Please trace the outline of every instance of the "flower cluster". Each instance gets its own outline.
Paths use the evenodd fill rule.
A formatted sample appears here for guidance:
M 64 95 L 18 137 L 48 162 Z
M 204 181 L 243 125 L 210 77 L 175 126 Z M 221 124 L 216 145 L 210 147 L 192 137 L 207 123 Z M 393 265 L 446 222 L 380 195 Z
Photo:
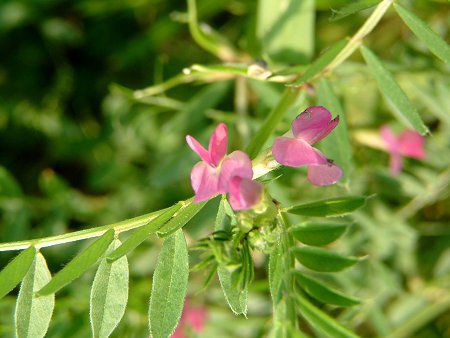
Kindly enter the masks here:
M 188 135 L 186 138 L 188 144 L 194 152 L 196 152 L 202 160 L 195 165 L 191 172 L 191 183 L 195 193 L 194 203 L 206 200 L 218 194 L 229 193 L 229 198 L 231 206 L 236 210 L 243 210 L 251 208 L 260 201 L 263 188 L 261 184 L 252 180 L 253 174 L 252 164 L 248 155 L 241 151 L 235 151 L 227 155 L 228 134 L 228 130 L 225 124 L 221 123 L 214 131 L 210 139 L 209 145 L 207 150 L 194 138 Z
M 202 161 L 198 162 L 191 171 L 191 182 L 195 195 L 194 202 L 204 201 L 218 194 L 228 193 L 230 204 L 234 210 L 246 210 L 254 207 L 261 202 L 262 198 L 263 187 L 260 183 L 253 180 L 252 162 L 247 154 L 241 151 L 235 151 L 227 155 L 228 130 L 225 124 L 221 123 L 214 131 L 210 139 L 208 149 L 204 148 L 196 139 L 188 135 L 186 140 L 191 149 L 198 154 Z M 332 119 L 331 113 L 325 108 L 320 106 L 311 106 L 299 115 L 292 123 L 292 132 L 294 137 L 278 137 L 273 144 L 272 152 L 276 161 L 282 165 L 295 167 L 308 166 L 308 180 L 315 185 L 322 186 L 336 183 L 342 177 L 342 170 L 322 153 L 312 145 L 327 136 L 339 123 L 339 117 Z
M 390 127 L 386 125 L 383 125 L 380 130 L 381 138 L 383 139 L 386 150 L 390 153 L 390 170 L 393 175 L 399 174 L 403 166 L 403 156 L 419 159 L 425 159 L 424 141 L 424 137 L 417 132 L 412 130 L 405 130 L 398 136 L 395 135 Z

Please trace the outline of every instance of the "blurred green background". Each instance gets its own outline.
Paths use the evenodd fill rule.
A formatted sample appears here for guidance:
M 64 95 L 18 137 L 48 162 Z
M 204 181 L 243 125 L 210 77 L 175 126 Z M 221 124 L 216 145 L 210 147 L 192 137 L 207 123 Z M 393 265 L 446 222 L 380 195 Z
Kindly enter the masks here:
M 115 84 L 135 90 L 165 81 L 193 64 L 217 64 L 221 61 L 197 45 L 189 34 L 185 1 L 133 0 L 92 0 L 68 1 L 46 0 L 15 1 L 2 0 L 0 6 L 0 242 L 4 242 L 60 234 L 96 225 L 111 223 L 165 207 L 192 194 L 188 176 L 197 158 L 185 145 L 184 136 L 189 133 L 205 141 L 218 121 L 227 121 L 231 130 L 232 148 L 242 148 L 280 98 L 284 85 L 262 81 L 236 79 L 222 80 L 213 77 L 179 86 L 146 100 L 132 100 Z M 422 310 L 431 307 L 432 316 L 410 333 L 417 337 L 450 337 L 450 225 L 449 174 L 450 156 L 450 85 L 449 68 L 431 54 L 411 33 L 394 12 L 390 11 L 365 41 L 387 65 L 417 107 L 431 131 L 426 142 L 427 160 L 423 162 L 408 160 L 404 172 L 394 179 L 387 171 L 388 155 L 367 145 L 382 123 L 390 123 L 400 129 L 378 91 L 358 52 L 329 77 L 343 105 L 349 130 L 354 164 L 347 183 L 324 189 L 309 186 L 302 170 L 282 169 L 283 176 L 268 187 L 273 196 L 286 204 L 351 193 L 376 194 L 368 207 L 354 216 L 356 226 L 335 248 L 345 253 L 370 255 L 366 263 L 329 281 L 368 301 L 358 308 L 331 312 L 363 336 L 386 336 L 395 329 L 416 321 Z M 264 60 L 275 70 L 308 63 L 333 42 L 354 34 L 370 13 L 371 9 L 331 22 L 332 12 L 349 2 L 342 0 L 316 0 L 311 10 L 305 12 L 302 23 L 291 27 L 291 32 L 261 38 L 263 16 L 262 3 L 268 7 L 271 1 L 221 0 L 198 0 L 198 16 L 230 41 L 233 46 L 247 55 L 248 63 Z M 227 309 L 216 280 L 208 291 L 198 294 L 204 276 L 198 272 L 190 277 L 192 303 L 207 304 L 212 314 L 204 337 L 260 337 L 270 325 L 271 307 L 265 277 L 264 257 L 256 255 L 257 277 L 250 295 L 249 319 L 237 318 Z M 130 257 L 132 277 L 129 306 L 115 337 L 144 337 L 146 333 L 146 314 L 152 273 L 159 246 L 147 242 Z M 87 275 L 59 295 L 48 337 L 86 337 L 90 335 L 87 313 L 91 275 Z M 450 16 L 448 1 L 408 1 L 416 13 L 448 41 Z M 188 227 L 191 238 L 197 239 L 211 232 L 217 201 L 212 201 Z M 51 270 L 56 271 L 80 249 L 79 243 L 44 249 Z M 0 302 L 0 335 L 12 337 L 14 296 Z M 277 130 L 278 135 L 286 131 L 292 118 L 309 104 L 316 103 L 314 93 L 304 93 Z M 10 259 L 12 255 L 0 254 L 0 267 Z M 448 299 L 448 305 L 435 310 L 440 298 Z

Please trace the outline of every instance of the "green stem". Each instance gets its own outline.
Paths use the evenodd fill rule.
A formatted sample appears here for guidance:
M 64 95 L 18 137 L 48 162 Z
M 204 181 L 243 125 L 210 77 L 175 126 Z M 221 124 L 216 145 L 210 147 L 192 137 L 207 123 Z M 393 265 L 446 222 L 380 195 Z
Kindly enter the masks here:
M 297 329 L 298 325 L 296 307 L 295 300 L 293 296 L 294 292 L 295 284 L 291 271 L 295 268 L 295 259 L 291 253 L 291 249 L 295 244 L 293 239 L 290 234 L 289 229 L 291 226 L 290 222 L 287 218 L 286 214 L 280 212 L 279 217 L 280 221 L 283 226 L 282 241 L 283 254 L 285 259 L 286 264 L 284 272 L 285 276 L 285 281 L 287 288 L 285 295 L 286 297 L 286 319 L 292 324 L 292 328 Z
M 164 212 L 167 208 L 160 210 L 143 215 L 119 222 L 97 227 L 64 234 L 60 235 L 41 238 L 21 241 L 4 243 L 0 243 L 0 251 L 6 251 L 23 250 L 33 245 L 36 249 L 83 240 L 91 238 L 99 237 L 112 228 L 116 234 L 138 228 L 146 224 Z M 185 201 L 179 202 L 183 204 L 182 208 L 176 213 L 178 213 L 191 203 L 191 199 Z
M 206 35 L 200 28 L 198 21 L 197 13 L 196 0 L 187 0 L 188 8 L 188 19 L 189 29 L 192 37 L 198 45 L 207 51 L 221 59 L 227 61 L 231 61 L 236 59 L 236 53 L 231 47 L 213 40 Z
M 369 34 L 375 27 L 392 4 L 394 0 L 383 0 L 376 8 L 370 16 L 353 37 L 349 41 L 348 43 L 343 49 L 325 69 L 324 72 L 328 72 L 335 68 L 347 59 L 362 43 L 363 38 Z

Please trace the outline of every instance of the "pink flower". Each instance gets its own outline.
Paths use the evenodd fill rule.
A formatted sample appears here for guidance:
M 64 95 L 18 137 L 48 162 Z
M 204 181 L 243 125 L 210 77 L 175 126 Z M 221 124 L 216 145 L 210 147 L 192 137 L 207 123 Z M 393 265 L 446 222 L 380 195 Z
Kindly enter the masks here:
M 191 149 L 199 155 L 202 160 L 195 165 L 191 172 L 191 184 L 195 192 L 194 202 L 198 202 L 206 200 L 216 195 L 229 192 L 230 194 L 230 203 L 235 210 L 239 210 L 248 209 L 254 206 L 260 200 L 262 187 L 258 182 L 252 181 L 253 173 L 252 164 L 250 159 L 247 154 L 241 151 L 235 151 L 227 156 L 228 131 L 226 125 L 221 123 L 215 129 L 210 139 L 209 145 L 207 151 L 194 137 L 187 135 L 186 140 Z M 232 181 L 247 182 L 243 184 L 239 183 L 235 183 L 231 186 Z
M 405 130 L 397 137 L 389 126 L 385 125 L 380 128 L 380 133 L 383 140 L 390 155 L 390 170 L 393 175 L 397 174 L 402 170 L 403 164 L 403 156 L 419 159 L 425 158 L 424 143 L 424 138 L 418 132 L 411 130 Z
M 229 195 L 229 199 L 231 207 L 235 210 L 246 210 L 251 208 L 259 203 L 261 199 L 263 187 L 260 183 L 250 179 L 237 176 L 235 176 L 230 180 Z
M 207 317 L 207 310 L 203 307 L 190 307 L 188 299 L 186 301 L 180 321 L 175 331 L 170 338 L 183 338 L 187 337 L 185 334 L 186 328 L 188 327 L 192 330 L 198 333 L 202 331 Z
M 272 148 L 272 152 L 275 159 L 278 163 L 288 166 L 296 167 L 308 165 L 308 180 L 315 185 L 323 186 L 336 183 L 342 176 L 342 171 L 340 167 L 335 164 L 316 148 L 312 147 L 313 144 L 321 140 L 325 137 L 336 127 L 339 122 L 339 115 L 333 120 L 330 112 L 325 108 L 321 106 L 310 106 L 292 122 L 292 130 L 294 137 L 280 137 L 276 138 Z

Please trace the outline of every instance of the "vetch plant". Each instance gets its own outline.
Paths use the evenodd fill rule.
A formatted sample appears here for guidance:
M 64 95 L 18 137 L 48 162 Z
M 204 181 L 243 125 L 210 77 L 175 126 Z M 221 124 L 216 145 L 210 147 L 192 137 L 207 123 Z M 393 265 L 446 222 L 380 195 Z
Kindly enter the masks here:
M 135 91 L 115 85 L 105 106 L 115 111 L 108 117 L 114 146 L 96 146 L 92 158 L 106 165 L 95 172 L 116 199 L 107 202 L 101 218 L 94 218 L 99 209 L 84 213 L 103 198 L 88 199 L 48 171 L 39 182 L 51 202 L 25 198 L 10 174 L 0 169 L 0 191 L 8 194 L 0 199 L 1 211 L 15 216 L 35 212 L 52 214 L 57 225 L 74 220 L 101 220 L 117 218 L 116 211 L 140 204 L 125 214 L 138 214 L 139 206 L 158 205 L 158 210 L 114 223 L 71 232 L 63 230 L 51 236 L 0 243 L 0 252 L 21 251 L 0 270 L 0 300 L 11 302 L 15 296 L 14 327 L 16 337 L 43 337 L 62 326 L 57 303 L 77 299 L 76 305 L 85 310 L 92 337 L 126 336 L 185 337 L 192 333 L 207 336 L 229 335 L 281 337 L 408 337 L 450 308 L 450 295 L 445 288 L 449 269 L 445 260 L 432 272 L 417 273 L 426 263 L 420 262 L 418 238 L 448 236 L 448 229 L 431 217 L 414 224 L 416 212 L 430 206 L 436 210 L 450 181 L 447 159 L 426 155 L 430 162 L 412 177 L 372 175 L 378 164 L 363 145 L 374 144 L 390 153 L 392 174 L 402 171 L 402 156 L 424 159 L 424 136 L 432 129 L 445 147 L 450 123 L 446 111 L 450 91 L 445 76 L 430 80 L 428 72 L 447 73 L 450 54 L 448 44 L 412 11 L 391 0 L 355 2 L 338 10 L 337 20 L 374 7 L 356 32 L 347 38 L 336 29 L 336 41 L 317 53 L 314 43 L 324 5 L 311 0 L 272 1 L 259 0 L 254 19 L 256 29 L 238 48 L 211 27 L 200 23 L 196 0 L 187 0 L 187 15 L 173 13 L 172 19 L 187 23 L 194 42 L 217 60 L 210 64 L 193 64 L 174 77 Z M 414 60 L 400 59 L 405 64 L 385 62 L 386 54 L 376 54 L 366 36 L 386 31 L 384 15 L 409 29 L 424 45 L 413 42 L 402 50 L 418 49 Z M 66 251 L 64 244 L 85 241 L 75 256 L 66 262 L 47 265 L 46 259 Z M 386 125 L 379 131 L 369 127 L 386 123 L 388 113 L 409 129 L 397 136 Z M 227 4 L 226 12 L 246 17 L 255 8 L 239 3 Z M 196 139 L 214 126 L 206 148 Z M 190 84 L 186 95 L 172 95 L 172 88 Z M 205 304 L 194 306 L 191 300 L 200 294 Z M 393 195 L 395 206 L 382 199 L 385 194 Z M 190 148 L 201 159 L 193 165 Z M 72 150 L 78 138 L 62 146 Z M 354 94 L 367 86 L 367 97 Z M 61 334 L 87 335 L 86 330 Z M 348 60 L 358 50 L 362 58 Z M 438 246 L 439 253 L 446 248 L 444 240 Z M 428 51 L 440 60 L 429 60 Z M 388 188 L 379 188 L 377 178 Z M 175 97 L 189 97 L 185 103 Z M 92 129 L 83 127 L 81 135 Z M 190 168 L 190 187 L 186 176 Z M 204 12 L 217 10 L 206 6 Z M 89 294 L 85 286 L 92 282 Z

